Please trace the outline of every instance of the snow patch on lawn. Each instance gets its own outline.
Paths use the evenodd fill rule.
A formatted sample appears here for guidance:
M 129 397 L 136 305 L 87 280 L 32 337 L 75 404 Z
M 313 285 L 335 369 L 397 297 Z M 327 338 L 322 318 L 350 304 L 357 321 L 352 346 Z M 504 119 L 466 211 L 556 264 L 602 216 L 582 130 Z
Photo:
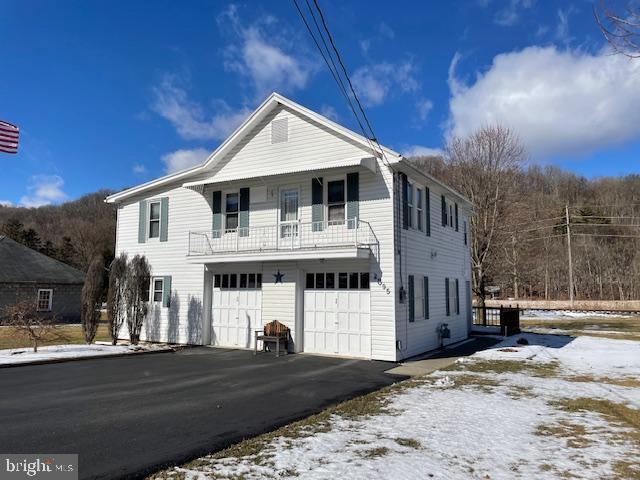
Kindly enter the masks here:
M 640 408 L 640 389 L 587 381 L 572 381 L 576 375 L 615 378 L 640 375 L 640 342 L 586 337 L 573 338 L 549 335 L 522 334 L 505 340 L 493 348 L 464 359 L 452 370 L 436 372 L 390 395 L 386 413 L 355 419 L 333 415 L 330 430 L 297 437 L 280 436 L 268 441 L 260 454 L 225 458 L 203 457 L 192 469 L 184 467 L 172 470 L 189 478 L 239 478 L 254 479 L 292 477 L 315 480 L 328 478 L 373 479 L 554 479 L 572 474 L 585 479 L 614 478 L 617 462 L 640 463 L 640 452 L 630 433 L 630 426 L 614 421 L 593 410 L 571 411 L 561 406 L 566 402 L 582 398 L 613 402 L 635 408 Z M 517 344 L 519 338 L 525 338 L 529 345 Z
M 635 315 L 621 312 L 620 313 L 612 312 L 584 311 L 555 310 L 522 310 L 521 319 L 528 319 L 551 320 L 566 319 L 575 318 L 573 319 L 594 318 L 630 318 Z
M 69 345 L 42 346 L 38 348 L 38 352 L 34 353 L 32 348 L 26 348 L 6 349 L 0 350 L 0 365 L 17 364 L 52 360 L 71 359 L 86 357 L 118 355 L 161 349 L 165 347 L 157 345 L 114 345 L 94 344 L 88 345 L 84 344 L 73 344 Z

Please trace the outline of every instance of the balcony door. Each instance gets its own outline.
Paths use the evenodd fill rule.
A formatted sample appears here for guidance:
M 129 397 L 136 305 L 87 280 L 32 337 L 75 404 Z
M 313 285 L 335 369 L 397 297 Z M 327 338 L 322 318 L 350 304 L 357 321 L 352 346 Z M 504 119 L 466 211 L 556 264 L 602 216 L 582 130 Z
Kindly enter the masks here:
M 294 241 L 298 236 L 299 206 L 299 192 L 298 188 L 285 188 L 280 191 L 280 206 L 279 229 L 279 235 L 281 239 L 288 240 Z

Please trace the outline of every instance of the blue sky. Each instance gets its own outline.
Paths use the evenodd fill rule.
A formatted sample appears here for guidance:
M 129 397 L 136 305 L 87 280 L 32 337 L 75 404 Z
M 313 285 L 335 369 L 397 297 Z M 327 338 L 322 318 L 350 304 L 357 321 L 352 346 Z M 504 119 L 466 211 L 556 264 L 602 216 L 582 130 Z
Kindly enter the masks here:
M 290 1 L 231 3 L 216 1 L 161 1 L 5 0 L 0 3 L 0 49 L 3 65 L 0 81 L 0 118 L 21 126 L 21 143 L 18 155 L 1 155 L 0 202 L 30 206 L 59 202 L 102 188 L 121 189 L 201 161 L 268 93 L 275 90 L 354 129 L 354 121 Z M 453 135 L 465 135 L 488 123 L 500 122 L 513 128 L 527 145 L 533 162 L 555 164 L 589 177 L 640 172 L 640 63 L 609 55 L 593 19 L 591 1 L 549 2 L 530 0 L 476 0 L 468 2 L 358 1 L 319 0 L 381 143 L 407 154 L 433 151 Z

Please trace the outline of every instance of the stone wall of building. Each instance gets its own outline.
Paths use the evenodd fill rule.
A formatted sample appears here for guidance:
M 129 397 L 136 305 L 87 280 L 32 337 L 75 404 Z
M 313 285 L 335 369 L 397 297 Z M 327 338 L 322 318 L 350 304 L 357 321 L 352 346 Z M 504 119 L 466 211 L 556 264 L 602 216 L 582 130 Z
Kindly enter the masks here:
M 52 309 L 50 313 L 54 314 L 59 319 L 60 323 L 80 323 L 81 301 L 82 284 L 41 284 L 13 283 L 11 284 L 0 284 L 0 312 L 6 306 L 10 305 L 22 300 L 37 301 L 39 289 L 53 289 Z

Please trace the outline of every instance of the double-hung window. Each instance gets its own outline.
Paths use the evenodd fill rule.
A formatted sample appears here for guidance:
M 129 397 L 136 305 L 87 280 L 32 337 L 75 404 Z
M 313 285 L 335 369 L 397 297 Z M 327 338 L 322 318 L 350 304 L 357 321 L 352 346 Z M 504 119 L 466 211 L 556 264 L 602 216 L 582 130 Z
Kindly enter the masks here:
M 227 193 L 225 203 L 225 230 L 236 230 L 238 227 L 239 198 L 239 195 L 236 191 L 236 193 Z
M 423 192 L 421 188 L 417 187 L 416 190 L 416 217 L 417 221 L 416 224 L 418 230 L 423 231 Z
M 152 302 L 159 303 L 163 301 L 164 279 L 161 277 L 154 277 L 153 280 L 152 298 Z
M 329 225 L 344 224 L 345 216 L 345 180 L 337 180 L 335 181 L 329 181 L 327 185 L 327 203 L 328 213 L 327 218 Z
M 149 238 L 160 238 L 160 220 L 161 204 L 159 201 L 149 202 L 149 217 L 148 234 Z
M 37 306 L 37 311 L 51 311 L 52 305 L 53 289 L 38 289 Z
M 414 187 L 410 182 L 407 187 L 407 204 L 408 222 L 408 227 L 412 228 L 415 226 L 414 219 Z

